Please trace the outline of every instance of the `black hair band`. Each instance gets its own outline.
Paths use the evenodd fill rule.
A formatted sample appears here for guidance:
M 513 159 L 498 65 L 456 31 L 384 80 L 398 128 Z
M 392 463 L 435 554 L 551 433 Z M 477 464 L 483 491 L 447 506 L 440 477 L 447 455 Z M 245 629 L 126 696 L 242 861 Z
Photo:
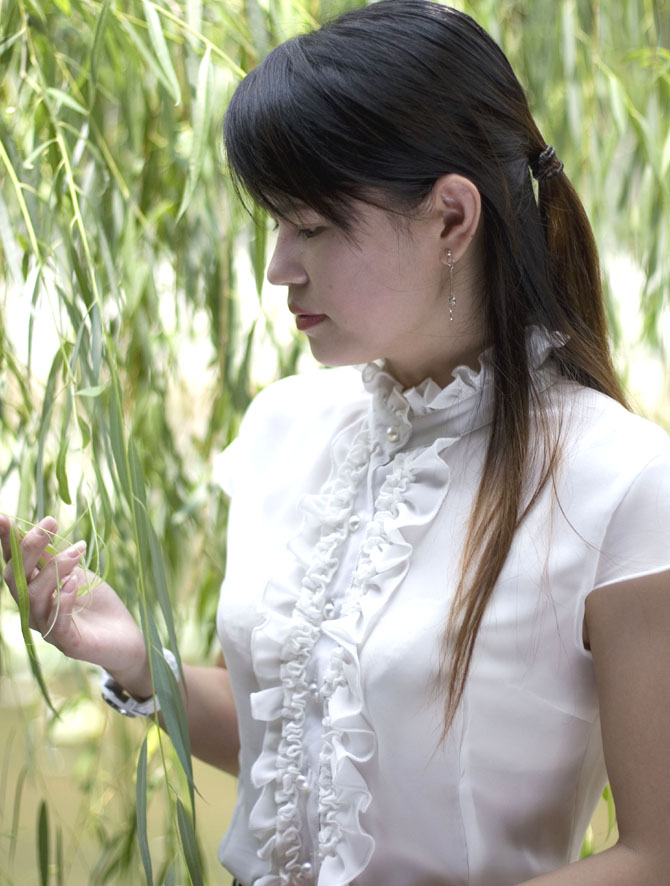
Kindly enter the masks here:
M 539 182 L 545 181 L 563 171 L 564 165 L 562 161 L 558 160 L 554 147 L 547 144 L 535 159 L 529 163 L 533 177 Z

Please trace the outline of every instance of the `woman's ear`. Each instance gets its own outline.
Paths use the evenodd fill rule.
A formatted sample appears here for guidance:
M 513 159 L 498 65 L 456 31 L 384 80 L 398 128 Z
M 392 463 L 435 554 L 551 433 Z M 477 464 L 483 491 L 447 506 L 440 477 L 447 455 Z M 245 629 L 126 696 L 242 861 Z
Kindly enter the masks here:
M 457 174 L 445 174 L 436 181 L 432 193 L 432 204 L 436 219 L 440 221 L 440 252 L 446 264 L 448 251 L 451 255 L 450 260 L 457 262 L 463 257 L 474 238 L 477 231 L 481 215 L 481 198 L 478 189 L 469 179 Z

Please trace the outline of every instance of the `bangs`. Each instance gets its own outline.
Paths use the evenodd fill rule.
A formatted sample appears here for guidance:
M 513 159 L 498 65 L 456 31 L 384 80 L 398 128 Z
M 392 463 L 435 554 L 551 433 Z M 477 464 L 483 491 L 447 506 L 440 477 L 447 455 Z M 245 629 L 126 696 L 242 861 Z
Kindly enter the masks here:
M 398 19 L 388 31 L 376 28 L 374 20 L 364 27 L 349 13 L 321 30 L 298 36 L 275 48 L 264 61 L 241 81 L 232 97 L 224 119 L 225 148 L 232 178 L 239 195 L 244 192 L 275 216 L 309 207 L 347 232 L 355 221 L 355 199 L 393 212 L 413 209 L 427 196 L 435 180 L 446 170 L 442 151 L 435 150 L 431 171 L 414 162 L 420 141 L 427 133 L 433 117 L 420 78 L 397 74 L 400 34 L 404 23 Z M 408 113 L 417 120 L 414 133 L 408 133 Z
M 327 97 L 319 94 L 300 43 L 310 35 L 294 39 L 274 49 L 259 66 L 244 78 L 233 95 L 224 117 L 224 136 L 225 150 L 234 187 L 241 199 L 244 193 L 275 217 L 284 217 L 288 213 L 297 214 L 307 206 L 345 231 L 352 225 L 352 200 L 363 197 L 363 187 L 350 179 L 336 154 L 347 153 L 342 133 L 329 112 Z

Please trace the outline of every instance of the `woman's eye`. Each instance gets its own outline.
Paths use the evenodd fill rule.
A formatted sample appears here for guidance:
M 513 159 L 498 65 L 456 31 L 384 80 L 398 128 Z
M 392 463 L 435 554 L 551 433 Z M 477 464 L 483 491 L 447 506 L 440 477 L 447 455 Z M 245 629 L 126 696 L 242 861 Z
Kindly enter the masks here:
M 306 239 L 312 238 L 318 234 L 322 229 L 321 227 L 310 227 L 306 228 L 302 228 L 298 230 L 298 235 Z

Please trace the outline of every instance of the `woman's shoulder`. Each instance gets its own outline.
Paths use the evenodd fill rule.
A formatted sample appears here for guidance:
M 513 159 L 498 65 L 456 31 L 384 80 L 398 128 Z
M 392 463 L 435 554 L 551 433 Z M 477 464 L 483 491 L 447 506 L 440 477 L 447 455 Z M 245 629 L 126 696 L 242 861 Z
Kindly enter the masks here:
M 316 369 L 280 379 L 263 389 L 252 401 L 247 411 L 243 424 L 247 426 L 261 424 L 279 430 L 283 427 L 294 427 L 298 425 L 314 427 L 344 411 L 358 408 L 365 400 L 366 396 L 359 371 L 352 367 L 341 367 L 332 369 Z
M 333 369 L 319 369 L 284 378 L 269 385 L 254 397 L 244 416 L 236 439 L 214 461 L 214 478 L 230 496 L 242 485 L 250 483 L 263 486 L 295 479 L 296 472 L 301 475 L 315 459 L 328 450 L 331 441 L 340 428 L 351 423 L 365 411 L 367 400 L 360 373 L 351 366 Z
M 611 472 L 635 475 L 654 459 L 666 461 L 670 471 L 670 437 L 667 431 L 655 423 L 628 409 L 612 398 L 598 391 L 564 381 L 556 386 L 553 395 L 561 405 L 559 410 L 564 450 L 573 458 L 598 474 Z

